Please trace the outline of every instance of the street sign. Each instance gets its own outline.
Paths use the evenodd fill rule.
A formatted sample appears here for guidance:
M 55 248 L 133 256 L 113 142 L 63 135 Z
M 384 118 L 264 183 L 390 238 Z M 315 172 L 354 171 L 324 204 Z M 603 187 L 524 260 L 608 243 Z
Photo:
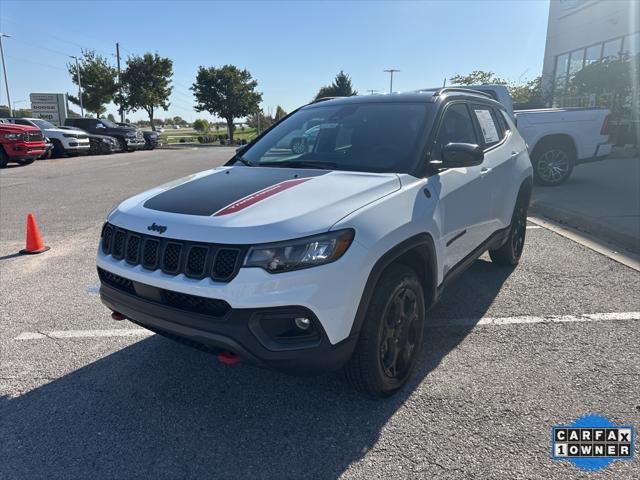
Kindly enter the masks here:
M 65 94 L 45 93 L 31 93 L 30 96 L 32 115 L 35 118 L 40 118 L 48 121 L 56 125 L 63 125 L 66 118 L 67 118 L 66 99 Z

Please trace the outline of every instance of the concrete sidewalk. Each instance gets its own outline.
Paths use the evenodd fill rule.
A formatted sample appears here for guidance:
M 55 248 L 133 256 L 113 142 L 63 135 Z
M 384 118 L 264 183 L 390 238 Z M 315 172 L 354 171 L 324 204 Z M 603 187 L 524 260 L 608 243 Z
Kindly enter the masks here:
M 551 219 L 590 234 L 605 241 L 634 253 L 640 253 L 640 158 L 612 158 L 600 162 L 577 166 L 566 184 L 556 187 L 535 187 L 531 203 L 531 212 Z

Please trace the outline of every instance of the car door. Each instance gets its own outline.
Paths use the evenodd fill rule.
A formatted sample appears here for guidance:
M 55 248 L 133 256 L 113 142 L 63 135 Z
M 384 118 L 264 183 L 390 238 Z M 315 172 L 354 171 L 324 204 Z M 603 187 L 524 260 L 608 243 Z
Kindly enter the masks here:
M 491 195 L 484 178 L 485 163 L 472 167 L 442 169 L 435 180 L 440 183 L 439 202 L 439 221 L 441 232 L 441 248 L 444 253 L 443 273 L 445 274 L 486 240 L 491 233 L 489 224 L 492 211 L 490 199 Z M 442 148 L 449 143 L 462 143 L 479 144 L 478 133 L 470 111 L 466 102 L 453 102 L 446 106 L 440 120 L 431 157 L 437 159 Z
M 471 107 L 480 135 L 485 157 L 484 161 L 485 167 L 484 181 L 490 191 L 492 208 L 491 223 L 491 233 L 509 225 L 511 211 L 507 216 L 506 220 L 504 215 L 505 207 L 512 210 L 512 199 L 513 185 L 512 173 L 519 154 L 516 144 L 509 134 L 508 126 L 501 114 L 495 107 L 483 104 L 472 104 Z

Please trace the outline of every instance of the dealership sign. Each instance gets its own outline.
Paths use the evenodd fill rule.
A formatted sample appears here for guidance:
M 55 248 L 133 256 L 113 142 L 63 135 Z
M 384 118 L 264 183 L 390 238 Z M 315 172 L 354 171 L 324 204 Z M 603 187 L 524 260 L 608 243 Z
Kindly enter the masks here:
M 67 117 L 66 100 L 65 94 L 51 94 L 31 93 L 30 96 L 32 115 L 35 118 L 40 118 L 48 121 L 56 125 L 62 125 Z

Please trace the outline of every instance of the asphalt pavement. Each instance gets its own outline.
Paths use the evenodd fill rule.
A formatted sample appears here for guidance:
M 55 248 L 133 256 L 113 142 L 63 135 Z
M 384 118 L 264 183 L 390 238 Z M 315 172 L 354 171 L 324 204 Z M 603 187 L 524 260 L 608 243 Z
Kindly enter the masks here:
M 550 230 L 530 223 L 523 259 L 517 269 L 497 267 L 484 255 L 446 291 L 440 303 L 430 311 L 422 353 L 415 374 L 407 388 L 388 400 L 371 400 L 352 391 L 339 373 L 309 378 L 289 376 L 244 365 L 225 366 L 213 357 L 151 334 L 127 322 L 114 322 L 98 298 L 94 255 L 101 226 L 108 211 L 120 201 L 147 188 L 221 164 L 233 154 L 233 148 L 212 148 L 176 151 L 159 151 L 46 161 L 0 170 L 0 479 L 213 478 L 376 478 L 537 479 L 560 478 L 640 478 L 638 441 L 633 462 L 617 461 L 601 472 L 586 474 L 569 463 L 550 460 L 552 425 L 569 423 L 585 413 L 599 413 L 620 424 L 640 425 L 640 273 Z M 14 255 L 23 246 L 25 215 L 33 211 L 50 252 L 35 256 Z

